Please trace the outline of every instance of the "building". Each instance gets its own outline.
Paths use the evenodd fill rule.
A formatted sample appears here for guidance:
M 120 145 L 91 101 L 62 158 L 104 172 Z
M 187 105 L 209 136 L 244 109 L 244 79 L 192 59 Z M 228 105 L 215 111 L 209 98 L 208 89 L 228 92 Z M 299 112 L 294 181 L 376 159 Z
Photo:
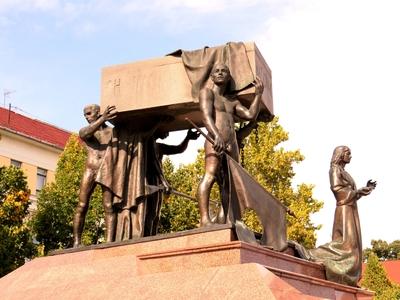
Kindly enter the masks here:
M 400 284 L 400 260 L 389 260 L 381 262 L 381 263 L 385 270 L 390 281 L 391 281 L 397 284 Z
M 28 186 L 31 192 L 31 210 L 36 209 L 36 202 L 38 193 L 46 183 L 54 182 L 54 176 L 58 158 L 65 146 L 71 134 L 72 133 L 55 126 L 17 113 L 11 110 L 0 107 L 0 166 L 6 166 L 13 165 L 22 169 L 27 177 Z

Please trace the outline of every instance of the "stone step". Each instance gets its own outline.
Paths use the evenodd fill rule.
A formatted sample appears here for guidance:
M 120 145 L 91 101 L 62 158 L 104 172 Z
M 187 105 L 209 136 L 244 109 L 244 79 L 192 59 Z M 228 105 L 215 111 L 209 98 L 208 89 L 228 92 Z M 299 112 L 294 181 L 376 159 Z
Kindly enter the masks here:
M 162 272 L 169 272 L 190 269 L 199 269 L 218 266 L 249 263 L 256 263 L 274 268 L 302 274 L 306 274 L 316 278 L 325 279 L 324 267 L 322 265 L 268 249 L 260 246 L 253 245 L 238 241 L 234 241 L 201 246 L 202 247 L 189 247 L 176 250 L 163 251 L 147 254 L 137 255 L 138 274 L 148 274 Z
M 349 300 L 363 300 L 372 299 L 375 293 L 364 289 L 348 286 L 332 282 L 314 277 L 281 269 L 268 266 L 264 267 L 272 272 L 293 287 L 305 294 L 316 297 L 320 297 L 326 299 Z

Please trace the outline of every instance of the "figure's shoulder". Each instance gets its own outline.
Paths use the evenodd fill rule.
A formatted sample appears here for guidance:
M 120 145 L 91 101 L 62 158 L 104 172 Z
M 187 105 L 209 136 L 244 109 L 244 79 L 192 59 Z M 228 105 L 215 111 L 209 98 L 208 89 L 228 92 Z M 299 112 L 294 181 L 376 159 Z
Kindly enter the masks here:
M 86 140 L 89 136 L 88 131 L 90 127 L 88 126 L 84 126 L 86 127 L 81 128 L 78 133 L 80 138 L 83 140 Z
M 209 87 L 205 87 L 201 89 L 199 93 L 199 97 L 200 99 L 205 98 L 209 98 L 213 99 L 214 98 L 214 94 L 212 90 L 213 89 L 207 88 Z
M 330 168 L 329 173 L 331 178 L 332 177 L 339 178 L 343 178 L 343 175 L 345 171 L 344 170 L 341 166 L 336 165 L 332 165 Z
M 338 165 L 332 164 L 330 167 L 330 168 L 329 172 L 332 173 L 340 172 L 340 169 Z

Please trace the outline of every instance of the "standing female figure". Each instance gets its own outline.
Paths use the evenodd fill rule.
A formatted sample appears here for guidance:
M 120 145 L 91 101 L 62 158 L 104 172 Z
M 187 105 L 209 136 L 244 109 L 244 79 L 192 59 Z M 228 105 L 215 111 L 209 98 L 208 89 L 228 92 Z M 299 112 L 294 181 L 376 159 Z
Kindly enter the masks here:
M 336 199 L 336 207 L 332 235 L 332 241 L 328 243 L 310 251 L 311 259 L 323 263 L 326 270 L 326 276 L 328 280 L 349 285 L 356 286 L 361 276 L 362 256 L 362 244 L 360 224 L 357 206 L 357 201 L 363 196 L 369 195 L 376 186 L 376 182 L 369 180 L 366 186 L 357 190 L 354 180 L 344 168 L 351 160 L 351 150 L 346 146 L 339 146 L 334 149 L 329 173 L 331 189 Z

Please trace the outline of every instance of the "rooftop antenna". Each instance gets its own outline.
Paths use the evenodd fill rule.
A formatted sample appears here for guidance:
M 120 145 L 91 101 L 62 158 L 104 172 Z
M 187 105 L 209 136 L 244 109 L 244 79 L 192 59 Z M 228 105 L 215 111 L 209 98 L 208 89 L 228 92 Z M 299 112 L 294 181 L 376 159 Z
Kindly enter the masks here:
M 8 124 L 10 124 L 11 114 L 11 103 L 9 103 L 8 118 Z
M 12 93 L 15 93 L 16 92 L 15 90 L 3 89 L 3 99 L 4 101 L 3 106 L 6 107 L 6 99 L 10 97 L 8 96 Z

